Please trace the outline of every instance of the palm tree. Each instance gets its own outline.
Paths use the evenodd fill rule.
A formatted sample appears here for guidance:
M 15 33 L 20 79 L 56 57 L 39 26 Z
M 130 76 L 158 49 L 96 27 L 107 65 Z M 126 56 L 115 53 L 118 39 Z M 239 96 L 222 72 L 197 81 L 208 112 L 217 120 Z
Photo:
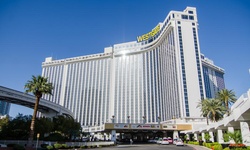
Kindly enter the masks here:
M 235 93 L 231 90 L 225 89 L 220 90 L 217 94 L 217 99 L 219 99 L 225 107 L 227 111 L 227 114 L 229 114 L 229 104 L 233 104 L 236 100 L 236 98 Z
M 32 78 L 32 80 L 30 80 L 25 84 L 24 88 L 26 89 L 26 93 L 28 93 L 30 92 L 34 94 L 36 98 L 36 100 L 35 104 L 32 118 L 30 128 L 30 130 L 28 142 L 28 146 L 31 146 L 33 141 L 34 132 L 35 120 L 38 109 L 39 101 L 43 94 L 48 94 L 52 95 L 52 90 L 53 88 L 52 83 L 48 83 L 48 79 L 39 75 L 37 77 L 33 75 Z
M 225 108 L 221 105 L 221 102 L 217 99 L 205 99 L 201 100 L 196 107 L 201 109 L 201 114 L 202 112 L 201 116 L 205 116 L 208 120 L 208 118 L 214 122 L 218 121 L 218 120 L 222 119 L 225 112 Z M 208 125 L 208 121 L 207 119 L 207 123 Z

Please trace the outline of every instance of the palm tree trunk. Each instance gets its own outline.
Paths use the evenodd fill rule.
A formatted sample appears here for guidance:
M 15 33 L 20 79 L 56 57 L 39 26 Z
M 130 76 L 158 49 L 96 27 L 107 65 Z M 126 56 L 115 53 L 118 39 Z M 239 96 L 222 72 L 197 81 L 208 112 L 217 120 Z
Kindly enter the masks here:
M 36 100 L 36 102 L 34 108 L 33 114 L 30 127 L 30 130 L 28 142 L 28 147 L 32 147 L 33 140 L 34 134 L 35 121 L 37 112 L 40 99 L 37 95 Z
M 207 125 L 209 125 L 208 117 L 206 116 Z

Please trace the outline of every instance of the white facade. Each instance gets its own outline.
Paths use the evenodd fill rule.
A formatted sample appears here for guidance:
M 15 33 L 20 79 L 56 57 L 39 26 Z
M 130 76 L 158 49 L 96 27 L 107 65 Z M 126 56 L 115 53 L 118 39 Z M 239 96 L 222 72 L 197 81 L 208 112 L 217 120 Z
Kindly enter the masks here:
M 42 75 L 48 77 L 54 86 L 53 96 L 45 96 L 44 98 L 59 104 L 73 111 L 76 118 L 82 125 L 95 125 L 110 122 L 110 118 L 114 116 L 116 122 L 126 122 L 129 116 L 131 123 L 152 122 L 157 122 L 159 118 L 163 121 L 173 118 L 194 117 L 200 117 L 200 110 L 196 108 L 199 101 L 205 97 L 205 91 L 202 68 L 202 63 L 199 44 L 196 9 L 192 7 L 187 7 L 183 12 L 175 11 L 171 11 L 163 22 L 159 24 L 148 33 L 137 37 L 137 41 L 113 45 L 104 49 L 104 53 L 57 60 L 50 58 L 46 58 L 42 65 L 43 69 Z M 142 120 L 144 116 L 146 120 Z

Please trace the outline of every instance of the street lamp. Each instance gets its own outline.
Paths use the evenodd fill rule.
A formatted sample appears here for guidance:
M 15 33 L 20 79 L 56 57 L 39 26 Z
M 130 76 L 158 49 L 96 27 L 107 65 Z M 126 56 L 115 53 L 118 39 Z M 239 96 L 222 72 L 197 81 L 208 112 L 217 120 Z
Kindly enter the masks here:
M 113 124 L 115 121 L 115 116 L 113 115 L 111 119 Z
M 158 116 L 158 123 L 159 125 L 161 121 L 161 117 L 159 116 Z
M 141 117 L 143 118 L 143 124 L 147 123 L 146 122 L 146 116 Z
M 130 123 L 130 116 L 127 116 L 127 123 Z
M 41 134 L 37 133 L 37 139 L 36 146 L 36 150 L 37 150 L 38 144 L 39 139 L 40 135 Z

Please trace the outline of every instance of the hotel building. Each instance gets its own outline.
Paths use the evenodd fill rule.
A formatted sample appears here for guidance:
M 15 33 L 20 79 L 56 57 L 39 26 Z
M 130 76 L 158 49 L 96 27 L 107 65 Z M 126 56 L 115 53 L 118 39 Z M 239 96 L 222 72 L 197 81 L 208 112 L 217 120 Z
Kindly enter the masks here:
M 137 37 L 137 41 L 118 44 L 104 48 L 104 53 L 95 54 L 91 55 L 55 60 L 51 57 L 46 58 L 42 65 L 42 76 L 48 77 L 50 82 L 54 85 L 53 96 L 45 95 L 44 98 L 61 105 L 71 110 L 74 114 L 76 119 L 83 125 L 96 125 L 111 121 L 112 116 L 116 122 L 123 123 L 130 121 L 132 123 L 140 123 L 145 122 L 149 123 L 168 120 L 172 118 L 195 117 L 200 117 L 200 110 L 196 108 L 198 102 L 202 99 L 213 96 L 219 89 L 224 88 L 224 82 L 223 77 L 224 71 L 215 65 L 200 53 L 200 49 L 196 8 L 192 7 L 188 7 L 183 11 L 171 11 L 166 18 L 149 32 Z

